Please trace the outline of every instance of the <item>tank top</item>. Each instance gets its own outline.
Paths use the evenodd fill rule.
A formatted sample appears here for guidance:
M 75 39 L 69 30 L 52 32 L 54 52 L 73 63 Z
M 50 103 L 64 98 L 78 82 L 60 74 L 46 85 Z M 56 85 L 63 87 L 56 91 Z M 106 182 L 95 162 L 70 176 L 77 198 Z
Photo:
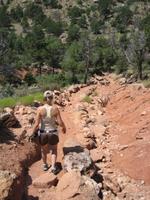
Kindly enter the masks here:
M 45 117 L 42 117 L 41 124 L 41 125 L 40 129 L 43 130 L 49 131 L 52 130 L 57 130 L 57 125 L 55 119 L 52 115 L 52 111 L 51 113 L 52 109 L 52 106 L 51 106 L 47 104 L 46 104 L 42 107 L 46 110 L 46 114 Z

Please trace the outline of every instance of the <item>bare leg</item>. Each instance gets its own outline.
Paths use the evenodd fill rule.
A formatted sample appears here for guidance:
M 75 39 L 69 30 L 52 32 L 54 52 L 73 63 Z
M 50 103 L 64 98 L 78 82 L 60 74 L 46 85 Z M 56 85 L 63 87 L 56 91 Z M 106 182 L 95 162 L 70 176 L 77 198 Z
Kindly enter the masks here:
M 41 150 L 42 156 L 43 164 L 47 164 L 47 160 L 48 146 L 46 145 L 42 146 L 41 145 Z
M 51 146 L 52 153 L 51 157 L 52 169 L 54 169 L 56 164 L 57 156 L 57 145 L 52 145 L 54 146 Z

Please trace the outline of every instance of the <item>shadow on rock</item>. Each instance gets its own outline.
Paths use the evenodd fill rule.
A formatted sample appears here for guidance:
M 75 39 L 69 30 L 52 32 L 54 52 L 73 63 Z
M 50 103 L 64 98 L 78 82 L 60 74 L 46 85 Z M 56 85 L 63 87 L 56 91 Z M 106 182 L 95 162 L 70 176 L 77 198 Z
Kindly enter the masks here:
M 29 196 L 28 197 L 23 200 L 39 200 L 39 197 Z
M 71 152 L 76 152 L 77 153 L 84 152 L 84 148 L 80 146 L 75 146 L 71 147 L 63 147 L 63 149 L 64 155 Z
M 10 144 L 10 141 L 15 141 L 15 136 L 11 130 L 6 127 L 2 127 L 0 130 L 0 143 L 5 143 Z

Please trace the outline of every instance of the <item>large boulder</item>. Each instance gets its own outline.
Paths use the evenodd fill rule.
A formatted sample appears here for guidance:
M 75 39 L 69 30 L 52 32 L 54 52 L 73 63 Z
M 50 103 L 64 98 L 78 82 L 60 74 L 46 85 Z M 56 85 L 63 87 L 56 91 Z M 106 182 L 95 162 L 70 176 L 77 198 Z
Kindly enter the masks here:
M 69 171 L 73 170 L 77 170 L 81 172 L 85 172 L 91 167 L 92 163 L 92 161 L 88 153 L 84 152 L 77 153 L 75 152 L 72 152 L 68 153 L 66 156 L 65 154 L 64 161 L 64 170 L 69 172 Z
M 100 189 L 97 183 L 93 180 L 88 177 L 84 176 L 81 176 L 80 172 L 72 171 L 63 175 L 63 176 L 60 180 L 57 186 L 56 195 L 57 193 L 57 200 L 69 200 L 67 199 L 75 200 L 79 200 L 77 199 L 84 200 L 97 200 L 99 199 L 98 195 L 100 191 Z
M 56 185 L 58 181 L 57 176 L 56 176 L 51 173 L 48 172 L 40 176 L 33 181 L 33 186 L 39 188 L 48 188 L 53 186 L 57 186 Z
M 8 113 L 0 113 L 0 126 L 8 127 L 9 128 L 14 126 L 18 124 L 18 121 L 14 114 L 10 112 L 6 112 Z
M 16 180 L 16 176 L 15 174 L 11 174 L 9 171 L 0 171 L 0 200 L 5 200 L 9 198 L 12 188 L 15 178 Z
M 81 145 L 76 139 L 72 138 L 69 139 L 65 141 L 63 149 L 64 153 L 64 170 L 66 171 L 77 170 L 81 172 L 82 171 L 86 171 L 91 167 L 92 163 L 92 161 L 89 155 L 89 151 L 81 146 Z

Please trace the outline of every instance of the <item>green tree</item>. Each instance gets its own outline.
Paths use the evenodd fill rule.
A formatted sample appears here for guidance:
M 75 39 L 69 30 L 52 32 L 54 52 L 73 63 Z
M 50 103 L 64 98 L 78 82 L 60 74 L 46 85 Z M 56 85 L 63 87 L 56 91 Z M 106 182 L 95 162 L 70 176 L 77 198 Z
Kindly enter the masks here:
M 62 65 L 63 69 L 67 72 L 69 71 L 71 74 L 71 79 L 74 84 L 77 80 L 76 74 L 80 71 L 82 64 L 82 48 L 80 43 L 74 41 L 67 49 L 64 56 L 62 63 Z
M 113 24 L 120 32 L 124 32 L 129 24 L 130 24 L 133 16 L 133 14 L 129 7 L 127 6 L 125 6 L 120 8 L 117 10 L 117 14 L 118 13 Z
M 143 67 L 144 57 L 146 50 L 146 40 L 144 32 L 139 30 L 133 30 L 131 36 L 130 34 L 130 38 L 127 38 L 127 34 L 126 37 L 126 41 L 125 39 L 120 41 L 120 45 L 126 59 L 130 65 L 135 67 L 137 73 L 138 79 L 142 80 L 143 76 Z
M 71 24 L 68 29 L 68 41 L 71 42 L 74 40 L 78 40 L 80 36 L 80 27 L 79 26 L 75 24 Z
M 63 44 L 61 42 L 58 38 L 54 36 L 51 36 L 47 38 L 46 41 L 46 60 L 47 64 L 53 67 L 53 74 L 55 69 L 56 68 L 60 67 L 60 62 L 62 61 L 64 50 Z
M 1 7 L 0 8 L 0 28 L 5 28 L 3 27 L 9 28 L 11 24 L 10 16 L 9 15 L 7 11 L 8 6 L 7 8 L 7 6 L 3 6 Z
M 63 25 L 61 21 L 57 21 L 59 22 L 53 20 L 50 18 L 45 18 L 45 20 L 44 20 L 42 25 L 44 29 L 45 29 L 48 34 L 52 34 L 51 33 L 55 35 L 56 36 L 60 36 L 63 32 Z
M 111 0 L 98 0 L 98 7 L 101 13 L 104 17 L 105 19 L 110 15 L 111 11 L 111 9 L 113 1 Z
M 19 5 L 17 5 L 17 7 L 11 9 L 11 10 L 10 14 L 12 19 L 17 22 L 20 22 L 23 16 L 23 8 Z

